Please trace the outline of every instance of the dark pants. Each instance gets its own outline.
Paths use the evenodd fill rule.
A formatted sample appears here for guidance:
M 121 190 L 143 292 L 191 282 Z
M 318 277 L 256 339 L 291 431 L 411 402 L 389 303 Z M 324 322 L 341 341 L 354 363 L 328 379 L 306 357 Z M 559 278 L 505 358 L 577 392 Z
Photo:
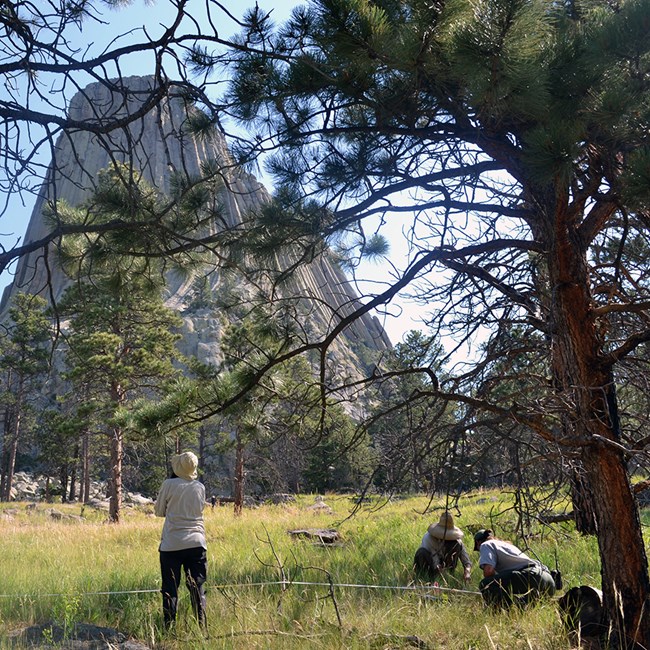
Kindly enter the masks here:
M 545 596 L 552 596 L 555 592 L 555 586 L 554 581 L 550 573 L 536 565 L 522 569 L 503 571 L 482 580 L 479 585 L 485 604 L 499 608 L 508 608 L 515 604 L 523 607 Z
M 439 574 L 441 569 L 450 569 L 453 571 L 457 566 L 461 550 L 461 544 L 454 541 L 445 545 L 444 556 L 441 558 L 433 555 L 427 548 L 421 547 L 417 549 L 414 559 L 414 569 L 417 576 L 424 580 L 435 581 Z
M 186 585 L 189 591 L 193 611 L 201 627 L 206 625 L 206 600 L 204 586 L 207 575 L 207 553 L 205 549 L 200 547 L 175 551 L 160 551 L 160 559 L 162 582 L 162 591 L 164 623 L 167 629 L 175 620 L 177 611 L 178 589 L 181 579 L 181 568 L 185 570 Z

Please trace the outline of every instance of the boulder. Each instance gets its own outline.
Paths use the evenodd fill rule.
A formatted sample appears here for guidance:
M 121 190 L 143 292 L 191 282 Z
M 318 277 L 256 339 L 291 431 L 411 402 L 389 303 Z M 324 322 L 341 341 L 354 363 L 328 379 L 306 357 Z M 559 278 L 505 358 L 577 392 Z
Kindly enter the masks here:
M 110 507 L 110 502 L 107 500 L 102 500 L 95 498 L 91 498 L 86 505 L 100 510 L 104 510 L 108 511 Z
M 313 513 L 320 514 L 333 514 L 333 510 L 330 506 L 325 503 L 323 498 L 321 495 L 317 495 L 314 504 L 306 507 L 305 509 Z
M 8 647 L 23 648 L 50 648 L 54 647 L 78 650 L 149 650 L 149 646 L 128 638 L 126 635 L 114 629 L 83 623 L 76 623 L 71 629 L 52 623 L 46 623 L 27 627 L 11 632 L 7 635 Z
M 144 496 L 138 493 L 128 493 L 125 497 L 125 501 L 133 504 L 139 506 L 153 505 L 155 502 L 155 500 Z
M 336 529 L 296 529 L 288 531 L 288 534 L 294 537 L 307 539 L 316 541 L 323 545 L 332 545 L 340 541 L 341 539 L 340 535 Z

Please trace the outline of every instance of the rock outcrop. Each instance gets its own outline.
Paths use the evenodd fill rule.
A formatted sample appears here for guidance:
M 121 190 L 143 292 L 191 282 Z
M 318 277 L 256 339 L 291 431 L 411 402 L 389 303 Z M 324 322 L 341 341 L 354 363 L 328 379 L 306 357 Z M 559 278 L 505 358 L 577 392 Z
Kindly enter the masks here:
M 11 500 L 23 502 L 38 502 L 46 500 L 48 495 L 60 495 L 62 487 L 58 479 L 50 478 L 40 475 L 33 475 L 27 472 L 19 471 L 14 476 L 11 492 Z M 91 481 L 90 485 L 88 506 L 108 510 L 107 487 L 105 482 L 97 481 Z M 136 493 L 125 491 L 123 495 L 124 504 L 135 506 L 151 506 L 155 502 L 152 498 Z
M 237 169 L 233 164 L 224 139 L 217 136 L 200 140 L 191 138 L 184 129 L 186 110 L 180 100 L 169 100 L 128 128 L 107 135 L 95 136 L 85 131 L 68 131 L 59 140 L 54 163 L 50 169 L 50 182 L 44 184 L 32 215 L 25 239 L 33 242 L 48 233 L 48 227 L 41 216 L 45 202 L 54 198 L 65 199 L 70 205 L 78 205 L 86 198 L 99 171 L 115 162 L 126 162 L 142 172 L 149 183 L 162 192 L 169 190 L 172 171 L 185 173 L 190 177 L 200 176 L 202 165 L 215 160 L 225 175 L 227 188 L 222 197 L 226 226 L 238 225 L 247 211 L 258 208 L 270 198 L 267 191 L 253 176 Z M 340 268 L 325 256 L 309 265 L 299 267 L 287 290 L 299 296 L 304 322 L 308 323 L 315 336 L 322 336 L 359 305 L 358 296 Z M 166 303 L 181 314 L 184 320 L 181 351 L 205 362 L 216 362 L 220 359 L 219 341 L 222 322 L 206 308 L 192 308 L 195 289 L 191 280 L 169 275 L 169 298 Z M 367 315 L 348 327 L 330 349 L 331 374 L 352 373 L 363 364 L 364 351 L 379 352 L 391 345 L 377 318 Z M 0 309 L 0 319 L 15 292 L 26 291 L 59 298 L 67 285 L 67 280 L 58 268 L 53 255 L 45 257 L 39 253 L 20 259 L 13 283 L 5 289 Z M 119 116 L 139 109 L 132 99 L 127 104 L 119 93 L 111 94 L 104 84 L 94 83 L 76 95 L 69 108 L 70 117 L 77 120 L 89 119 L 95 114 Z M 144 94 L 151 82 L 148 77 L 132 77 L 128 82 L 130 88 L 142 88 Z M 215 258 L 214 270 L 207 275 L 212 289 L 218 290 L 222 281 Z M 214 223 L 215 230 L 225 226 Z
M 67 650 L 149 650 L 150 646 L 129 638 L 124 634 L 115 629 L 84 623 L 75 623 L 69 627 L 52 623 L 41 623 L 15 630 L 7 634 L 8 648 L 41 648 L 45 650 L 56 648 Z

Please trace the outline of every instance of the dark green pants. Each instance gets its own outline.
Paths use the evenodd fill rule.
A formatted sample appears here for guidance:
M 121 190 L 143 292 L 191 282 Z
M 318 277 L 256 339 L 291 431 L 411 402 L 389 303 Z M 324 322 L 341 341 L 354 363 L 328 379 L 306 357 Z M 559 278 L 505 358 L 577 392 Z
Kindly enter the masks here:
M 485 604 L 499 608 L 508 608 L 514 604 L 522 607 L 545 596 L 552 596 L 555 592 L 555 585 L 551 574 L 537 565 L 524 568 L 523 569 L 503 571 L 482 580 L 479 585 Z

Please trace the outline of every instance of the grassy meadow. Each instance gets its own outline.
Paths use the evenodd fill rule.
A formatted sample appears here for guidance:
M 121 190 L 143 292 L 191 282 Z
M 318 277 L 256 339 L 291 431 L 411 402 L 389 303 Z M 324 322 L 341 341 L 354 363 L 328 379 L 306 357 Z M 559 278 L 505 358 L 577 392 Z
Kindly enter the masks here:
M 475 564 L 466 593 L 444 591 L 438 596 L 412 583 L 411 560 L 429 523 L 437 521 L 445 500 L 429 504 L 435 510 L 423 515 L 430 499 L 414 496 L 385 503 L 378 499 L 348 519 L 353 503 L 349 496 L 325 495 L 333 514 L 310 511 L 313 494 L 288 505 L 245 509 L 242 517 L 234 518 L 231 505 L 205 509 L 209 565 L 208 590 L 208 639 L 193 624 L 186 587 L 181 585 L 178 626 L 173 636 L 161 634 L 161 599 L 157 548 L 162 522 L 148 509 L 127 509 L 120 525 L 106 524 L 104 513 L 85 508 L 82 520 L 80 505 L 40 504 L 29 509 L 25 503 L 0 504 L 0 640 L 0 648 L 8 648 L 7 636 L 12 630 L 33 624 L 52 623 L 71 630 L 76 622 L 113 627 L 149 646 L 171 650 L 210 648 L 365 649 L 415 647 L 416 637 L 435 649 L 557 650 L 581 647 L 565 635 L 554 601 L 540 604 L 524 612 L 497 613 L 486 611 L 476 590 L 482 573 Z M 566 588 L 581 584 L 600 586 L 596 539 L 577 536 L 568 523 L 539 531 L 528 543 L 540 560 L 554 568 L 557 553 Z M 505 494 L 478 492 L 462 497 L 456 522 L 465 532 L 470 552 L 472 532 L 488 525 L 502 538 L 511 539 L 516 517 Z M 336 528 L 342 536 L 342 544 L 328 548 L 286 534 L 295 528 Z M 463 591 L 462 581 L 448 574 L 440 586 Z M 283 586 L 274 584 L 283 577 L 290 581 L 325 584 Z M 48 511 L 51 507 L 74 517 L 54 520 Z

